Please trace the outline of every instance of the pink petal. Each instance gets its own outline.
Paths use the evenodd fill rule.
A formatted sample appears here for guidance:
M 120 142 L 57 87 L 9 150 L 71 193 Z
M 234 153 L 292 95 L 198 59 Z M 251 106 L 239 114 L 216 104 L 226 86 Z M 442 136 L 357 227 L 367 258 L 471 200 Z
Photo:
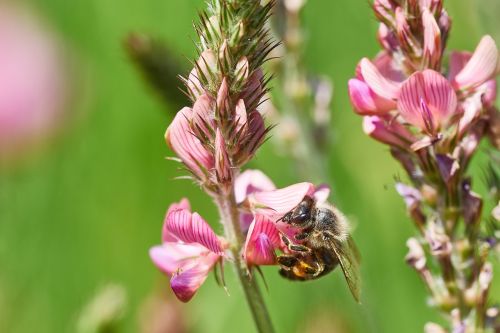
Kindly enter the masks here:
M 176 210 L 180 210 L 184 209 L 190 211 L 191 211 L 191 208 L 189 200 L 186 198 L 182 198 L 180 202 L 171 204 L 168 209 L 167 212 L 167 216 L 169 212 Z
M 186 244 L 169 242 L 151 248 L 149 252 L 151 258 L 154 264 L 163 272 L 168 275 L 171 275 L 187 266 L 191 266 L 193 262 L 197 260 L 201 255 L 209 253 L 207 249 L 203 246 L 198 244 Z
M 275 225 L 269 218 L 262 215 L 256 215 L 254 220 L 250 226 L 247 236 L 244 248 L 244 257 L 248 266 L 257 265 L 272 265 L 276 264 L 275 250 L 280 246 L 280 237 Z
M 398 101 L 398 108 L 402 116 L 406 121 L 415 126 L 434 135 L 435 130 L 438 130 L 441 125 L 444 125 L 451 115 L 457 111 L 457 97 L 450 83 L 438 72 L 431 70 L 424 71 L 415 73 L 402 85 L 400 97 Z
M 378 141 L 386 144 L 400 147 L 406 149 L 416 140 L 409 131 L 395 120 L 386 121 L 382 118 L 377 116 L 365 116 L 363 119 L 363 129 L 365 133 Z
M 240 174 L 236 179 L 234 188 L 235 194 L 236 202 L 239 203 L 243 202 L 248 195 L 260 191 L 270 191 L 276 188 L 273 182 L 262 171 L 258 170 L 253 170 L 249 169 Z
M 463 51 L 465 52 L 452 51 L 450 54 L 449 60 L 449 64 L 448 77 L 451 82 L 453 82 L 456 77 L 458 73 L 460 73 L 465 66 L 470 60 L 472 56 L 472 52 Z
M 325 184 L 320 184 L 322 185 L 317 186 L 313 196 L 315 200 L 318 204 L 327 202 L 327 200 L 330 194 L 331 190 L 329 185 Z
M 305 182 L 289 186 L 285 188 L 271 191 L 259 192 L 254 193 L 250 198 L 250 200 L 255 211 L 273 219 L 277 219 L 293 209 L 301 202 L 306 195 L 313 196 L 315 189 L 313 184 Z
M 192 214 L 186 210 L 179 210 L 171 212 L 167 217 L 165 228 L 169 234 L 175 237 L 179 240 L 186 243 L 197 243 L 202 245 L 211 251 L 218 254 L 222 254 L 223 251 L 219 239 L 205 220 L 197 213 Z
M 370 88 L 364 81 L 357 79 L 351 79 L 348 83 L 348 88 L 350 99 L 356 113 L 362 115 L 381 114 L 386 113 L 396 108 L 396 103 L 393 101 L 385 99 L 381 97 L 374 93 Z
M 192 133 L 190 128 L 188 119 L 191 119 L 193 111 L 189 108 L 186 107 L 179 111 L 167 130 L 165 136 L 167 142 L 171 148 L 191 171 L 199 177 L 204 178 L 204 171 L 212 169 L 214 165 L 213 157 L 203 146 L 199 140 Z M 206 170 L 201 170 L 200 166 L 204 168 Z
M 172 276 L 170 283 L 172 289 L 178 299 L 183 302 L 187 302 L 191 299 L 202 284 L 203 284 L 211 270 L 220 257 L 217 255 L 212 253 L 204 257 L 200 257 L 198 261 L 194 263 L 190 268 L 187 267 Z
M 386 51 L 382 51 L 377 55 L 373 61 L 373 63 L 382 75 L 386 78 L 395 82 L 401 82 L 406 79 L 406 75 L 396 66 L 395 61 L 391 53 Z
M 170 234 L 166 228 L 166 220 L 169 214 L 174 211 L 177 210 L 184 210 L 191 211 L 191 209 L 189 201 L 187 198 L 183 198 L 179 203 L 174 203 L 170 205 L 165 216 L 165 221 L 162 230 L 162 240 L 165 242 L 171 241 L 175 241 L 177 239 L 171 235 Z
M 263 92 L 263 87 L 262 83 L 264 75 L 260 68 L 255 70 L 249 78 L 247 84 L 245 88 L 241 93 L 240 98 L 244 100 L 245 104 L 249 111 L 253 111 L 257 106 L 262 96 Z
M 396 100 L 398 96 L 399 92 L 399 83 L 388 79 L 384 76 L 382 74 L 376 66 L 369 60 L 369 59 L 365 58 L 360 61 L 360 71 L 362 76 L 364 80 L 370 88 L 374 93 L 383 98 L 387 100 Z
M 489 36 L 484 36 L 481 40 L 470 60 L 460 72 L 454 77 L 453 85 L 456 89 L 465 90 L 472 89 L 482 84 L 490 79 L 495 75 L 499 61 L 498 50 L 494 40 Z

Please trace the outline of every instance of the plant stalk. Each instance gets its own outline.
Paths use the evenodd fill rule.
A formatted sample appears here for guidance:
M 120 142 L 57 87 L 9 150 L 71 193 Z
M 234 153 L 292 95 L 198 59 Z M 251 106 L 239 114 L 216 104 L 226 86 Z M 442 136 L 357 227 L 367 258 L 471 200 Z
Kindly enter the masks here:
M 240 225 L 239 213 L 234 195 L 234 190 L 229 193 L 220 195 L 215 199 L 217 204 L 225 231 L 226 238 L 231 244 L 230 249 L 234 258 L 233 263 L 237 273 L 241 286 L 244 291 L 245 297 L 250 308 L 258 332 L 263 333 L 273 333 L 274 331 L 269 313 L 266 306 L 258 285 L 256 279 L 251 278 L 247 272 L 246 266 L 241 255 L 241 252 L 244 245 L 244 236 L 241 230 Z

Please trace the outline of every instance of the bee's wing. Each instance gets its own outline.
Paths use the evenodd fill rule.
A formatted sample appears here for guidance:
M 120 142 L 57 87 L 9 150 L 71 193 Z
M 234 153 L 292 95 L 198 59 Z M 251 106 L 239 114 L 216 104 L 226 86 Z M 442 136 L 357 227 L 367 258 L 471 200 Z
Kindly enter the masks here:
M 351 236 L 348 236 L 346 240 L 342 241 L 335 240 L 334 243 L 333 248 L 338 258 L 346 280 L 352 294 L 356 301 L 360 302 L 361 283 L 360 278 L 359 264 L 360 258 L 359 251 L 353 240 Z

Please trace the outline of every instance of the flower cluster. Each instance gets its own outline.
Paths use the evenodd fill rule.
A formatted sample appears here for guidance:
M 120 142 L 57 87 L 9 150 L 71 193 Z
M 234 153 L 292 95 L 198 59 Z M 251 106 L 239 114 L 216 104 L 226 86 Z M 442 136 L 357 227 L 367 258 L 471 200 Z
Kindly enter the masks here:
M 486 304 L 488 295 L 491 268 L 487 261 L 488 246 L 480 236 L 483 199 L 471 190 L 471 180 L 467 175 L 467 168 L 482 138 L 489 136 L 493 145 L 499 147 L 499 112 L 494 106 L 496 95 L 496 76 L 499 71 L 499 58 L 497 46 L 490 36 L 483 37 L 473 53 L 452 51 L 447 62 L 444 56 L 451 22 L 441 0 L 375 0 L 373 6 L 375 14 L 380 23 L 378 39 L 383 49 L 373 60 L 365 58 L 358 63 L 355 77 L 349 81 L 349 95 L 355 112 L 363 116 L 363 130 L 372 138 L 390 146 L 391 154 L 404 166 L 413 186 L 397 183 L 397 190 L 405 200 L 408 210 L 420 233 L 420 237 L 411 239 L 408 243 L 410 250 L 407 260 L 420 274 L 431 292 L 434 304 L 466 327 L 485 327 L 487 320 Z M 426 263 L 427 256 L 434 258 L 440 269 L 436 277 Z
M 234 190 L 236 199 L 241 207 L 240 220 L 242 236 L 246 239 L 240 255 L 248 270 L 255 266 L 268 265 L 276 265 L 277 251 L 287 252 L 288 248 L 283 244 L 280 234 L 285 233 L 289 234 L 294 232 L 289 226 L 283 223 L 275 223 L 279 218 L 299 204 L 305 195 L 313 196 L 319 201 L 326 201 L 330 190 L 326 186 L 315 187 L 310 183 L 303 183 L 295 184 L 285 188 L 277 189 L 269 178 L 260 171 L 256 170 L 247 170 L 238 176 Z M 171 205 L 166 214 L 162 236 L 162 244 L 151 248 L 150 255 L 156 266 L 171 278 L 170 283 L 175 295 L 182 301 L 187 302 L 192 298 L 197 290 L 203 283 L 211 270 L 232 257 L 229 248 L 230 244 L 226 238 L 217 235 L 205 220 L 197 213 L 192 213 L 188 199 Z M 222 282 L 223 277 L 218 276 Z

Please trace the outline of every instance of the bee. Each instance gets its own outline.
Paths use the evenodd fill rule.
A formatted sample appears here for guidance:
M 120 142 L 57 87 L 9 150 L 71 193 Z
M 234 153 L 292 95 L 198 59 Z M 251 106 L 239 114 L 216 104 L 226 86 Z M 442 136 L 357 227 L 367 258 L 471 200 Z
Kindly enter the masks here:
M 331 272 L 340 264 L 342 271 L 353 296 L 359 303 L 360 295 L 359 252 L 349 232 L 349 226 L 347 220 L 339 210 L 332 206 L 324 204 L 318 205 L 312 197 L 306 195 L 301 202 L 292 210 L 284 215 L 280 220 L 298 229 L 298 233 L 294 237 L 294 242 L 282 232 L 281 237 L 289 251 L 279 256 L 280 274 L 287 279 L 301 281 L 305 281 L 319 278 Z

